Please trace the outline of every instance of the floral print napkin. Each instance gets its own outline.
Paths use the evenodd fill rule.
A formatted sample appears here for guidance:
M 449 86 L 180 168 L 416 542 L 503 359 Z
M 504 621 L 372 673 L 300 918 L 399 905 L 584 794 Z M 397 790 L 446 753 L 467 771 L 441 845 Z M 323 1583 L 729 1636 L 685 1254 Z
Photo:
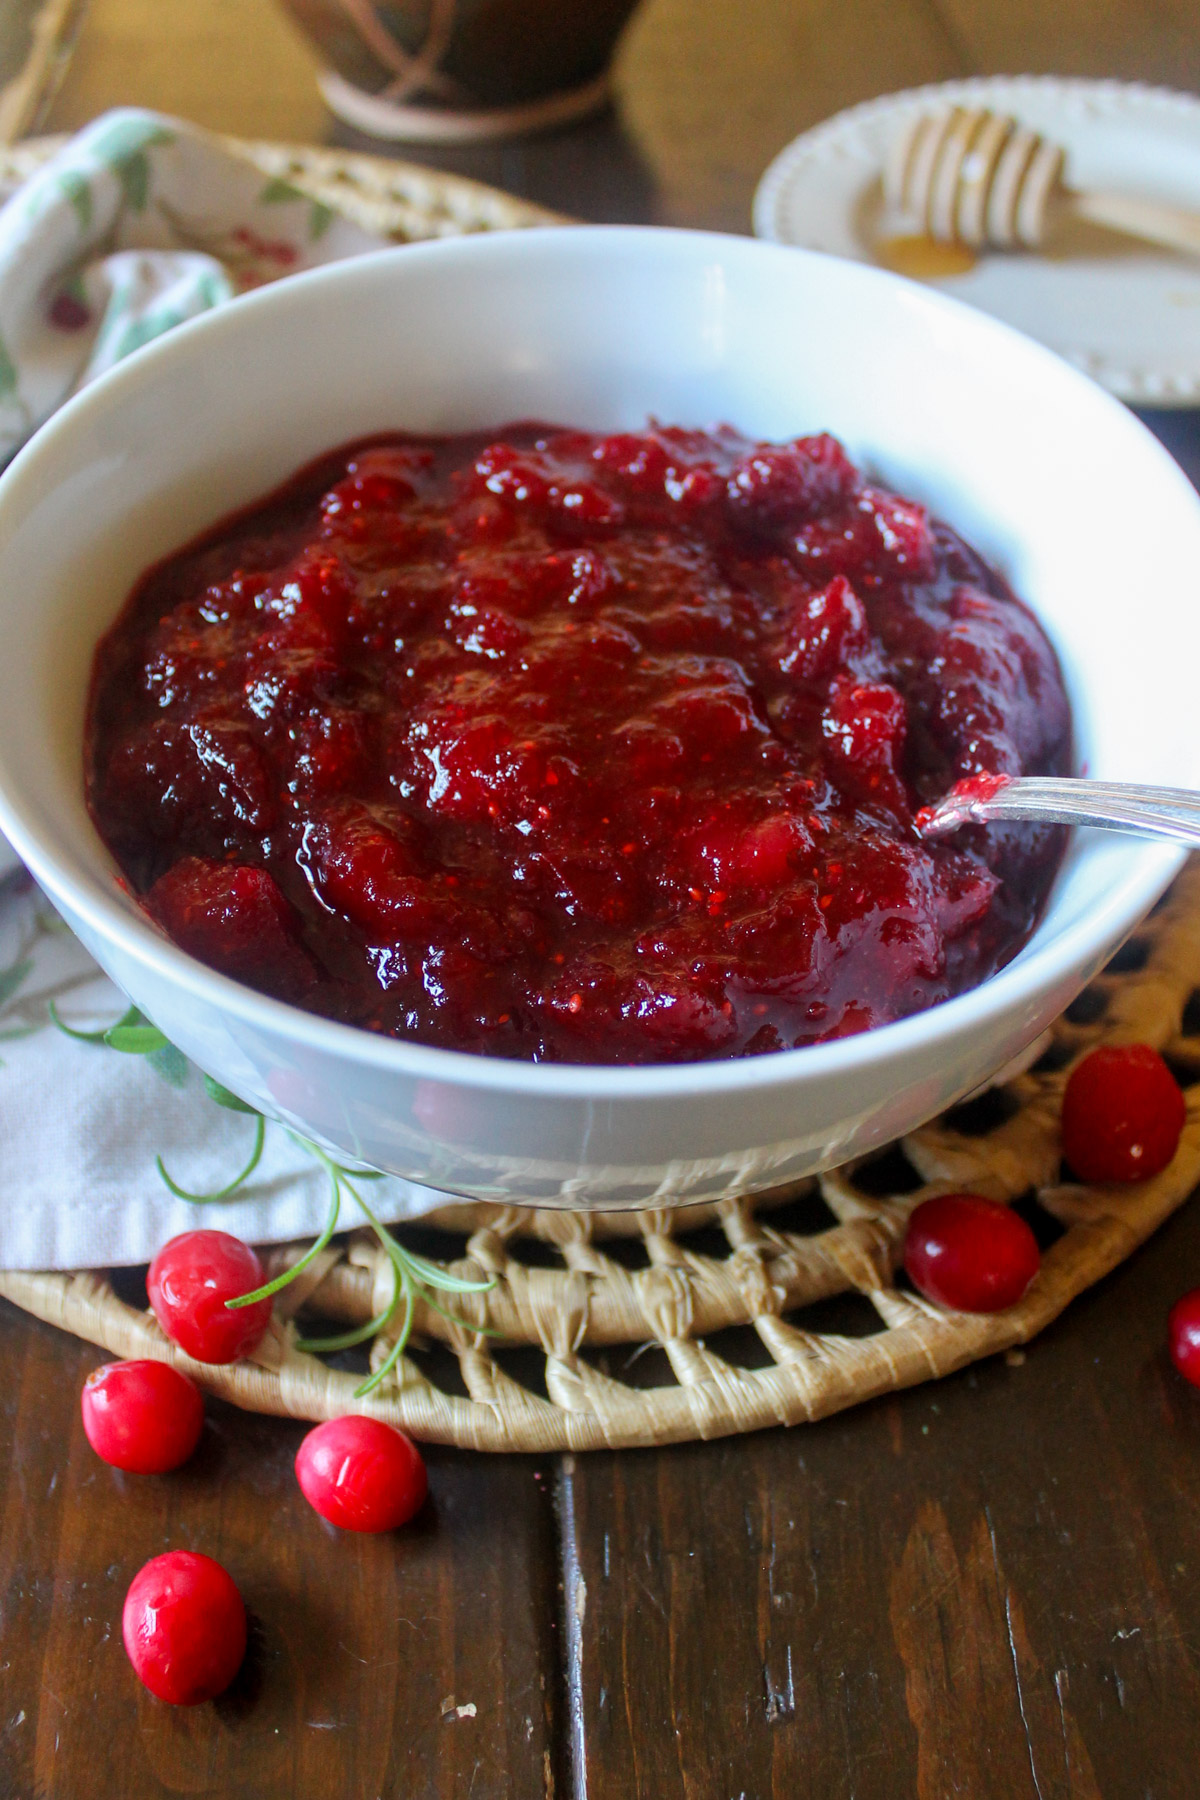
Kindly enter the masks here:
M 71 141 L 0 210 L 0 459 L 5 459 L 65 400 L 92 378 L 173 326 L 267 281 L 380 246 L 382 241 L 280 178 L 267 178 L 223 143 L 196 128 L 145 111 L 119 110 L 105 115 Z

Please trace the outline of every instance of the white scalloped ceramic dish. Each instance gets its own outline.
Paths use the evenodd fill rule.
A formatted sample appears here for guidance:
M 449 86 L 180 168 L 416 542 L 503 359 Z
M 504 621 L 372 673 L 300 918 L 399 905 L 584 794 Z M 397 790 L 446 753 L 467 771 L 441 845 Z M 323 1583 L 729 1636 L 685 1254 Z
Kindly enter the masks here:
M 987 77 L 935 85 L 889 95 L 836 115 L 792 142 L 767 169 L 754 200 L 754 227 L 760 237 L 871 263 L 882 207 L 879 179 L 887 146 L 914 114 L 940 105 L 967 103 L 1009 113 L 1065 146 L 1068 178 L 1073 186 L 1127 190 L 1200 209 L 1200 99 L 1187 94 L 1115 82 L 1037 77 Z M 986 255 L 969 271 L 930 284 L 1035 337 L 1127 402 L 1158 406 L 1200 405 L 1200 261 L 1079 224 L 1044 252 Z

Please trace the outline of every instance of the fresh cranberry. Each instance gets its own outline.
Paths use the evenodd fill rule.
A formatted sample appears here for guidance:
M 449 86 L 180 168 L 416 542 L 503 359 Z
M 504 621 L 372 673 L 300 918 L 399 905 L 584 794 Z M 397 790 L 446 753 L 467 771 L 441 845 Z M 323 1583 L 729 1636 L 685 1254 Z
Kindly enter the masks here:
M 164 1333 L 197 1361 L 210 1364 L 227 1364 L 251 1352 L 261 1340 L 271 1319 L 272 1303 L 269 1298 L 241 1308 L 231 1308 L 225 1303 L 257 1289 L 266 1277 L 256 1252 L 232 1235 L 217 1230 L 197 1230 L 174 1237 L 157 1254 L 148 1271 L 147 1290 L 152 1308 Z
M 126 1472 L 156 1474 L 176 1469 L 193 1454 L 203 1426 L 203 1401 L 199 1389 L 187 1375 L 162 1361 L 134 1360 L 102 1365 L 87 1375 L 81 1395 L 82 1424 L 91 1447 L 107 1463 Z
M 1171 1359 L 1178 1372 L 1194 1385 L 1200 1386 L 1200 1288 L 1190 1291 L 1181 1297 L 1171 1309 L 1168 1318 L 1168 1346 Z
M 1162 1171 L 1174 1157 L 1185 1120 L 1185 1103 L 1181 1090 L 1161 1056 L 1148 1044 L 1102 1046 L 1082 1059 L 1072 1071 L 1064 1090 L 1062 1113 L 1062 1151 L 1071 1169 L 1083 1182 L 1124 1183 L 1148 1178 Z
M 247 1640 L 246 1612 L 239 1590 L 225 1569 L 209 1556 L 189 1551 L 171 1551 L 150 1560 L 133 1579 L 125 1600 L 122 1622 L 123 1644 L 139 1680 L 159 1699 L 174 1705 L 196 1705 L 220 1695 L 231 1682 L 243 1662 Z
M 1039 1269 L 1040 1255 L 1034 1235 L 1025 1221 L 1007 1207 L 977 1195 L 962 1193 L 937 1197 L 917 1205 L 910 1218 L 903 1253 L 904 1266 L 912 1282 L 925 1297 L 959 1311 L 989 1313 L 1002 1311 L 1019 1302 Z
M 395 1427 L 367 1417 L 352 1415 L 326 1421 L 308 1433 L 297 1452 L 295 1467 L 302 1493 L 322 1518 L 346 1530 L 373 1533 L 389 1531 L 409 1521 L 422 1506 L 428 1489 L 424 1462 L 411 1440 Z

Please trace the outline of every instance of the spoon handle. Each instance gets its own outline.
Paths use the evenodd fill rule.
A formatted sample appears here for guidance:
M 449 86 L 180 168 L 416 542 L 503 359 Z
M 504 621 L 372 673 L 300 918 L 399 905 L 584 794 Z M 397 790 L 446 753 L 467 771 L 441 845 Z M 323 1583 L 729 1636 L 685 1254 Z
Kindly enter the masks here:
M 1099 827 L 1200 847 L 1200 791 L 1059 777 L 1016 777 L 997 780 L 994 791 L 972 792 L 970 782 L 919 814 L 915 825 L 921 836 L 930 839 L 946 836 L 967 824 L 984 824 L 996 821 L 1025 821 Z M 991 785 L 980 781 L 980 790 Z

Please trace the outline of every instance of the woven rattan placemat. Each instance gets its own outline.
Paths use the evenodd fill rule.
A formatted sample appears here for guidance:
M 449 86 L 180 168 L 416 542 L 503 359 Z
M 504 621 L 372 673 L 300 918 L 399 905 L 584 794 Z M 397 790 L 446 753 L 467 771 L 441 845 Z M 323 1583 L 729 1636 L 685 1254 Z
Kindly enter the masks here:
M 411 1349 L 371 1397 L 354 1397 L 361 1375 L 296 1349 L 296 1312 L 358 1324 L 386 1310 L 391 1277 L 383 1253 L 359 1237 L 325 1252 L 277 1299 L 275 1323 L 252 1360 L 220 1368 L 193 1363 L 163 1336 L 151 1315 L 119 1298 L 106 1274 L 0 1273 L 0 1292 L 20 1307 L 116 1354 L 173 1360 L 207 1389 L 248 1409 L 316 1420 L 355 1410 L 391 1420 L 422 1438 L 488 1450 L 574 1450 L 672 1443 L 812 1420 L 1026 1342 L 1125 1257 L 1186 1199 L 1200 1177 L 1200 1033 L 1200 859 L 1060 1022 L 1031 1071 L 927 1125 L 884 1154 L 786 1192 L 645 1215 L 549 1212 L 471 1205 L 447 1207 L 417 1228 L 454 1274 L 495 1281 L 489 1292 L 455 1296 L 459 1323 L 419 1303 Z M 1091 1188 L 1060 1180 L 1059 1106 L 1071 1062 L 1101 1041 L 1149 1041 L 1167 1056 L 1188 1093 L 1188 1120 L 1174 1163 L 1160 1176 L 1131 1188 Z M 993 1316 L 949 1313 L 895 1284 L 907 1216 L 921 1199 L 960 1187 L 1021 1206 L 1047 1245 L 1040 1273 L 1019 1306 Z M 402 240 L 554 222 L 556 216 L 475 183 L 390 160 L 316 148 L 239 145 L 266 172 L 287 177 L 371 228 Z M 0 188 L 17 185 L 57 147 L 52 139 L 0 151 Z M 662 1380 L 642 1385 L 651 1346 L 659 1349 Z M 372 1367 L 388 1356 L 386 1330 L 371 1345 Z M 299 1252 L 274 1252 L 277 1268 Z

